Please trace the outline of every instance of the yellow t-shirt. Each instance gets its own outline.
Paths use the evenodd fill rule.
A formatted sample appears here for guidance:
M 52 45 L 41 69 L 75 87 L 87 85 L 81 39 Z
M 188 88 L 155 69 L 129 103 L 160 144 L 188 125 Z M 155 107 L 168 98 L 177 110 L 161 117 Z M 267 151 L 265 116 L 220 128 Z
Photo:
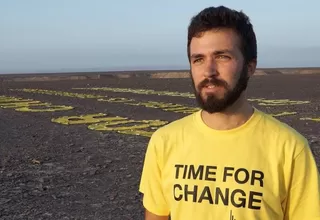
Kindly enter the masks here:
M 200 111 L 170 123 L 154 132 L 149 142 L 146 153 L 139 191 L 144 194 L 143 203 L 145 208 L 156 215 L 165 216 L 171 215 L 171 220 L 320 220 L 320 188 L 319 173 L 313 156 L 306 139 L 294 129 L 269 115 L 255 108 L 255 112 L 245 124 L 235 129 L 219 131 L 211 129 L 203 123 Z

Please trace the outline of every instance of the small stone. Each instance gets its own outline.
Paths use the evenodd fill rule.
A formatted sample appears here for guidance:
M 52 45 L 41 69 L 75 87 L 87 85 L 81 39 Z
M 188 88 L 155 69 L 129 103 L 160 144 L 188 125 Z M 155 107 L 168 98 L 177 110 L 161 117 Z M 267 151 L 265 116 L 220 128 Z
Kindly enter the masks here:
M 52 213 L 49 213 L 47 212 L 42 215 L 44 216 L 51 217 L 52 215 Z
M 11 199 L 8 199 L 0 198 L 0 205 L 6 204 L 7 203 L 11 201 Z
M 89 175 L 95 175 L 97 173 L 97 169 L 94 169 L 89 171 Z
M 84 148 L 85 147 L 82 147 L 75 152 L 83 152 Z
M 127 210 L 131 210 L 135 209 L 135 206 L 131 205 L 127 205 L 126 208 Z
M 32 159 L 31 162 L 34 164 L 39 164 L 37 165 L 41 164 L 41 161 L 40 161 L 36 159 Z
M 45 166 L 52 167 L 55 165 L 52 163 L 44 163 L 43 165 Z
M 90 156 L 87 156 L 84 160 L 84 161 L 87 165 L 90 161 L 91 163 L 92 156 L 88 155 Z
M 94 208 L 101 208 L 103 205 L 100 203 L 96 204 L 92 204 L 90 205 Z

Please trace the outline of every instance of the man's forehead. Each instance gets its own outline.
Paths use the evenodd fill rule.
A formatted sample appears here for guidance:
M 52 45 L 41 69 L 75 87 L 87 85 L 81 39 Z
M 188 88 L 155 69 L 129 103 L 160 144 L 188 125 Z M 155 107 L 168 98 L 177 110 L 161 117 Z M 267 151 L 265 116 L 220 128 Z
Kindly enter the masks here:
M 231 30 L 226 29 L 228 30 L 221 30 L 207 31 L 202 33 L 198 36 L 193 37 L 190 43 L 190 47 L 191 51 L 199 51 L 197 50 L 203 51 L 212 52 L 224 50 L 234 51 L 239 49 L 240 42 L 239 38 L 237 34 Z

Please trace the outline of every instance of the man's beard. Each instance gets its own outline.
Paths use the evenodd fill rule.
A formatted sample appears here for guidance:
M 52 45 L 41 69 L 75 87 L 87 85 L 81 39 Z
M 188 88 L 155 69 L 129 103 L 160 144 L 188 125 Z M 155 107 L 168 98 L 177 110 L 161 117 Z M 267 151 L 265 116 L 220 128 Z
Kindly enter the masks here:
M 207 79 L 206 79 L 199 84 L 196 90 L 193 78 L 191 77 L 195 94 L 196 100 L 200 108 L 210 113 L 222 112 L 223 111 L 234 104 L 239 98 L 243 91 L 246 90 L 249 78 L 248 76 L 248 72 L 247 68 L 244 67 L 238 80 L 236 85 L 235 85 L 234 89 L 230 89 L 230 88 L 226 82 L 215 78 Z M 219 98 L 217 97 L 213 94 L 208 94 L 206 100 L 204 100 L 201 96 L 201 91 L 207 84 L 213 84 L 211 85 L 223 87 L 226 91 L 226 93 L 223 98 Z

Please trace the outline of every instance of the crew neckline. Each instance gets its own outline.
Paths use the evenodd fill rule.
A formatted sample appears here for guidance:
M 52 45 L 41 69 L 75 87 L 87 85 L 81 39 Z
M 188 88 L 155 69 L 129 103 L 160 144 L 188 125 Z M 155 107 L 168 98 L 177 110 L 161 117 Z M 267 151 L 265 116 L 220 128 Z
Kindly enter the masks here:
M 253 107 L 254 112 L 253 113 L 249 119 L 243 124 L 235 128 L 224 130 L 220 130 L 214 129 L 210 127 L 204 122 L 202 118 L 201 113 L 203 110 L 201 109 L 196 112 L 194 116 L 194 121 L 197 126 L 201 132 L 208 133 L 208 134 L 227 135 L 231 135 L 235 134 L 239 132 L 243 132 L 254 127 L 262 117 L 263 115 L 260 110 L 256 109 L 258 108 Z

